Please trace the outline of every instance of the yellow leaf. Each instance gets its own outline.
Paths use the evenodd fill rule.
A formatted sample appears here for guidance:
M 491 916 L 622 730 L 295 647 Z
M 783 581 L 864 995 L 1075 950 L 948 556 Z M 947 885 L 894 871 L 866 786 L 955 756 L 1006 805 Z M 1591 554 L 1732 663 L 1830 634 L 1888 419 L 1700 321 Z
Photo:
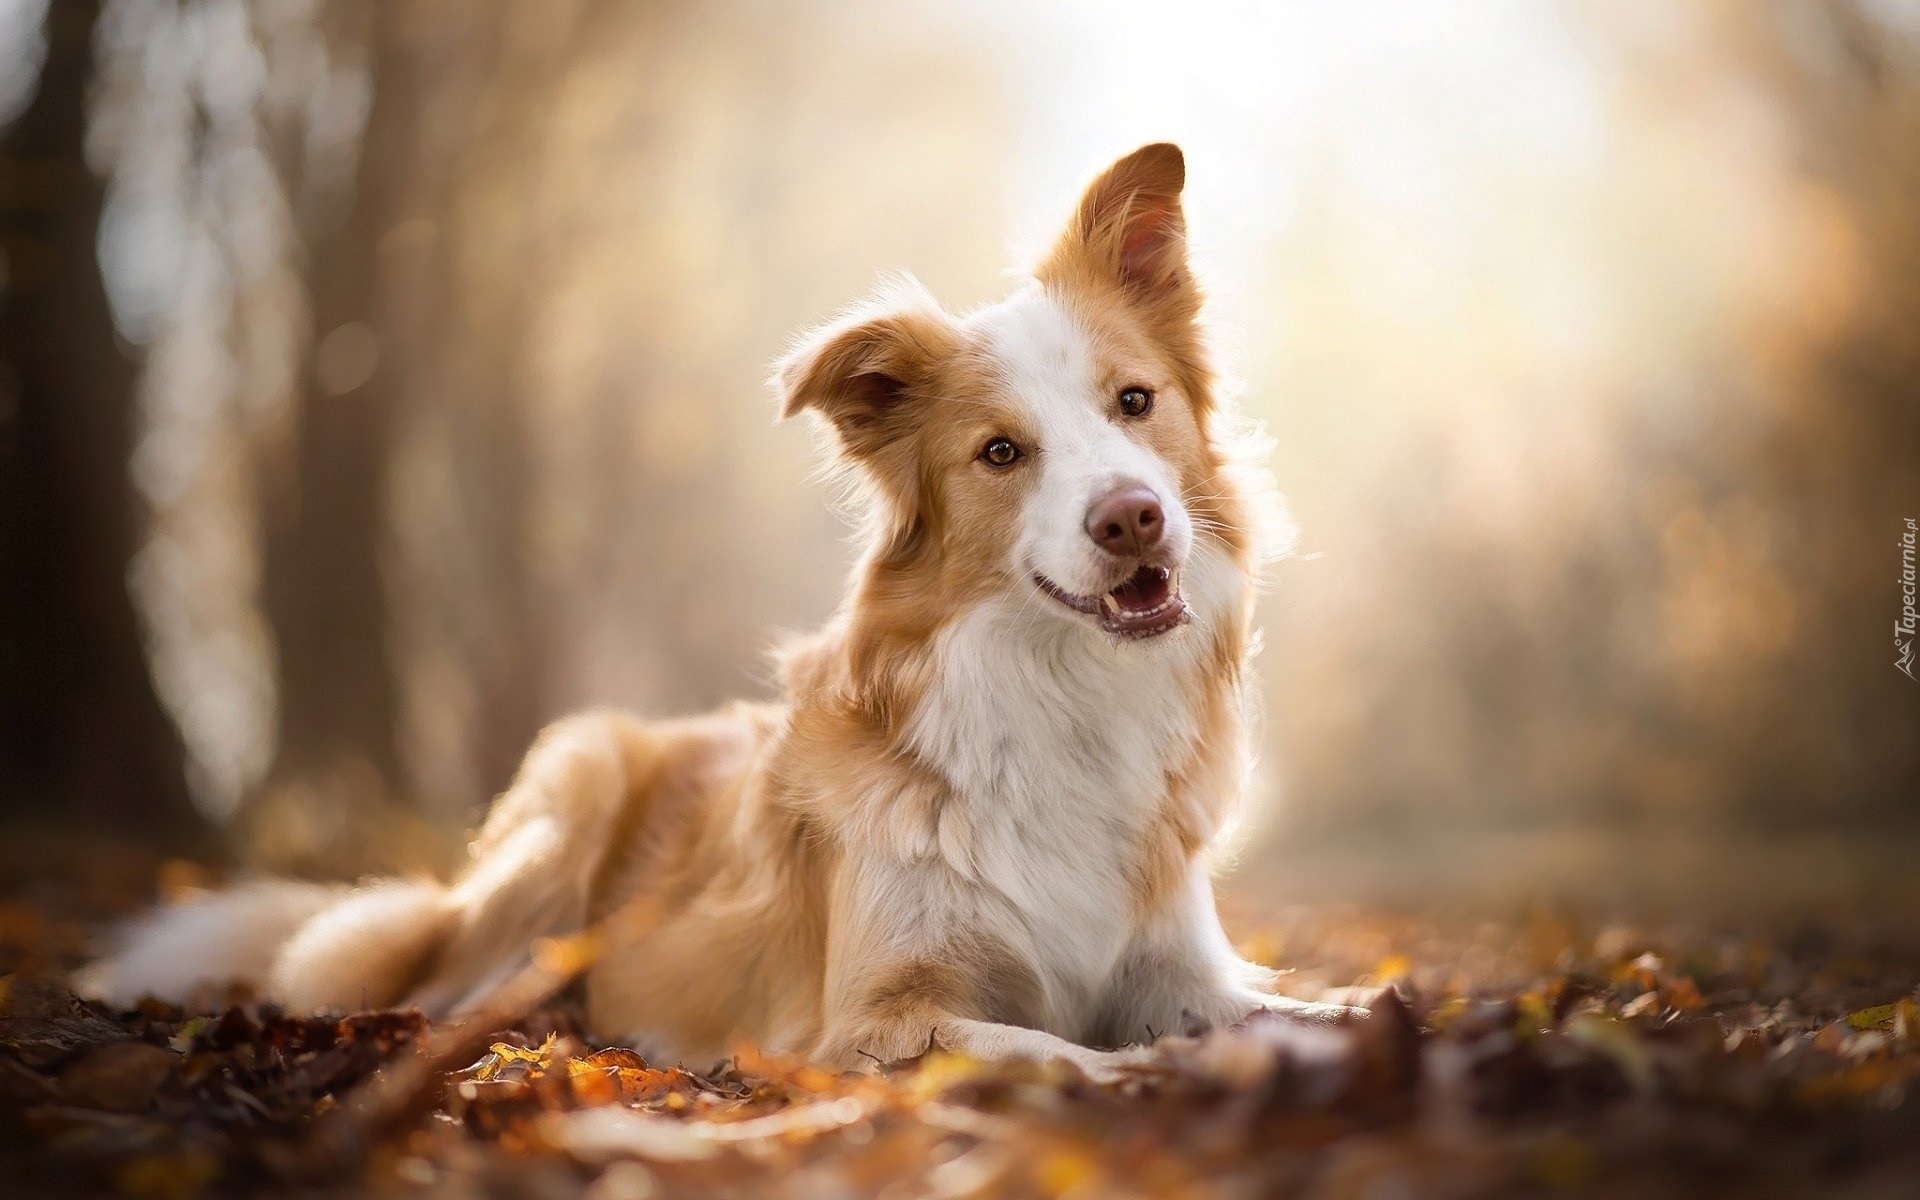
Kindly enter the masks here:
M 214 1025 L 217 1019 L 210 1016 L 201 1016 L 187 1020 L 178 1026 L 174 1034 L 169 1040 L 169 1045 L 175 1052 L 184 1054 L 190 1051 L 195 1040 L 203 1032 Z
M 493 1043 L 490 1047 L 490 1052 L 509 1062 L 516 1061 L 534 1063 L 544 1062 L 548 1056 L 555 1040 L 551 1033 L 539 1047 L 525 1048 L 502 1042 Z
M 550 1033 L 542 1045 L 530 1049 L 503 1042 L 495 1042 L 489 1048 L 488 1054 L 460 1074 L 463 1078 L 485 1082 L 495 1081 L 502 1071 L 516 1064 L 523 1064 L 532 1072 L 543 1071 L 549 1064 L 557 1036 Z
M 1885 1004 L 1862 1009 L 1849 1014 L 1846 1018 L 1846 1023 L 1856 1030 L 1869 1030 L 1893 1021 L 1899 1013 L 1897 1004 Z

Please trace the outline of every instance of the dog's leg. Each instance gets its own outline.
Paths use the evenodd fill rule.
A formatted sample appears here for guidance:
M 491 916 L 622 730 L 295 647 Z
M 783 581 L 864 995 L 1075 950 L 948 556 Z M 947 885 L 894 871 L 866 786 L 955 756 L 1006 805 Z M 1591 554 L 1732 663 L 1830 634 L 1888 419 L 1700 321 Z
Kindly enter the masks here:
M 1100 1051 L 1034 1027 L 1047 1024 L 1048 1006 L 1042 982 L 1028 960 L 1012 948 L 1020 941 L 1019 920 L 999 910 L 978 886 L 936 861 L 841 864 L 832 888 L 824 995 L 823 1034 L 812 1056 L 841 1069 L 869 1069 L 913 1057 L 934 1048 L 985 1060 L 1069 1061 L 1094 1078 L 1106 1081 L 1143 1056 L 1134 1051 Z
M 644 723 L 620 713 L 592 712 L 564 718 L 544 730 L 526 757 L 510 789 L 499 798 L 471 848 L 471 862 L 448 891 L 453 924 L 428 976 L 409 999 L 433 1014 L 457 1012 L 481 1002 L 490 990 L 530 961 L 531 946 L 538 938 L 576 933 L 587 924 L 595 879 L 607 854 L 630 829 L 658 763 L 657 741 Z
M 1270 990 L 1275 973 L 1238 957 L 1220 924 L 1206 865 L 1197 861 L 1190 866 L 1185 884 L 1151 915 L 1135 935 L 1112 979 L 1099 1025 L 1104 1038 L 1114 1044 L 1145 1044 L 1164 1034 L 1195 1035 L 1209 1029 L 1231 1026 L 1262 1010 L 1316 1025 L 1366 1017 L 1366 1010 L 1343 1005 L 1314 1003 L 1274 995 Z
M 1070 1062 L 1095 1081 L 1109 1082 L 1121 1076 L 1126 1067 L 1148 1060 L 1141 1049 L 1103 1050 L 1083 1046 L 1048 1032 L 962 1015 L 978 1008 L 965 1000 L 949 1006 L 950 996 L 893 997 L 883 984 L 869 992 L 854 1014 L 843 1014 L 829 1026 L 828 1035 L 814 1056 L 832 1068 L 869 1070 L 914 1057 L 929 1050 L 940 1050 L 986 1061 L 1028 1060 Z M 906 973 L 936 973 L 946 969 L 947 963 L 921 962 L 895 967 Z
M 922 1027 L 927 1032 L 918 1049 L 923 1051 L 931 1047 L 985 1061 L 1069 1061 L 1096 1082 L 1112 1082 L 1124 1076 L 1128 1067 L 1151 1061 L 1144 1049 L 1105 1050 L 1086 1047 L 1047 1032 L 931 1011 L 920 1020 L 909 1019 L 906 1023 L 916 1036 Z

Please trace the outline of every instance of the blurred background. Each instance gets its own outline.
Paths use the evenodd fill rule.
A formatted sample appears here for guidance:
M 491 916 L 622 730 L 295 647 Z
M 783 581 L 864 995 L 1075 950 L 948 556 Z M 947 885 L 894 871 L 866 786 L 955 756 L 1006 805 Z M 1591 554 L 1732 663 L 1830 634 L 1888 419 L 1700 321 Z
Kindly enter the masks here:
M 1245 410 L 1267 424 L 1301 538 L 1265 596 L 1263 766 L 1234 885 L 1252 899 L 1497 894 L 1645 902 L 1803 905 L 1909 895 L 1920 843 L 1920 685 L 1896 670 L 1902 533 L 1920 513 L 1920 4 L 1899 0 L 1624 3 L 1446 2 L 658 3 L 571 0 L 0 0 L 0 817 L 322 875 L 444 866 L 544 720 L 586 703 L 668 714 L 767 691 L 766 647 L 830 613 L 853 551 L 812 476 L 812 438 L 773 422 L 764 369 L 789 335 L 904 267 L 955 308 L 998 298 L 1106 161 L 1155 138 L 1186 147 L 1192 237 Z

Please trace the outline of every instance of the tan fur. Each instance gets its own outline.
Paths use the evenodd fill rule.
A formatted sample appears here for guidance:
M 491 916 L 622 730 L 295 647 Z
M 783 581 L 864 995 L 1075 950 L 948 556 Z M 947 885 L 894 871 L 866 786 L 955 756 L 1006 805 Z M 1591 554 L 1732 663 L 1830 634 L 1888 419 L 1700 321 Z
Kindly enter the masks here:
M 907 731 L 937 677 L 936 640 L 961 612 L 1033 583 L 1011 575 L 1004 550 L 1034 475 L 983 468 L 979 448 L 995 435 L 1033 444 L 1020 409 L 1007 401 L 992 346 L 906 283 L 805 338 L 775 373 L 785 416 L 815 410 L 831 424 L 843 463 L 869 498 L 869 541 L 834 621 L 782 655 L 787 701 L 658 724 L 611 712 L 569 717 L 544 733 L 473 843 L 472 863 L 451 886 L 391 885 L 360 893 L 297 932 L 273 969 L 273 986 L 301 1004 L 409 999 L 441 1013 L 472 1004 L 543 936 L 600 925 L 602 953 L 585 978 L 590 1021 L 602 1036 L 643 1038 L 682 1058 L 717 1058 L 742 1041 L 809 1054 L 847 1068 L 916 1054 L 933 1042 L 980 1055 L 1065 1057 L 1098 1072 L 1125 1060 L 1076 1043 L 1134 1040 L 1178 1022 L 1231 1020 L 1266 1001 L 1243 985 L 1259 973 L 1223 951 L 1200 863 L 1236 804 L 1245 760 L 1240 696 L 1251 643 L 1252 519 L 1231 469 L 1197 322 L 1201 298 L 1185 263 L 1179 151 L 1154 145 L 1125 158 L 1093 185 L 1035 279 L 1083 328 L 1105 388 L 1152 387 L 1154 415 L 1125 429 L 1170 469 L 1206 550 L 1230 566 L 1240 590 L 1209 625 L 1175 635 L 1205 639 L 1194 665 L 1164 680 L 1191 713 L 1196 733 L 1169 763 L 1113 897 L 1133 930 L 1092 1026 L 1068 1026 L 1038 964 L 968 913 L 1006 898 L 967 890 L 990 810 L 962 804 L 946 777 L 907 746 Z M 950 890 L 933 925 L 902 924 L 888 905 L 917 903 L 922 878 Z

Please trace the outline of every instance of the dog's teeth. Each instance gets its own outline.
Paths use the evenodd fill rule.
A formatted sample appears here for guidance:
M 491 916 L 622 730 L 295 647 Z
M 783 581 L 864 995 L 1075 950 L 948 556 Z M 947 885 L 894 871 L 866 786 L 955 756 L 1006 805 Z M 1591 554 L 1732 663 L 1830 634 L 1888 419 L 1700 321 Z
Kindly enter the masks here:
M 1104 593 L 1101 597 L 1102 606 L 1108 614 L 1116 616 L 1120 614 L 1121 608 L 1117 600 L 1109 593 Z

